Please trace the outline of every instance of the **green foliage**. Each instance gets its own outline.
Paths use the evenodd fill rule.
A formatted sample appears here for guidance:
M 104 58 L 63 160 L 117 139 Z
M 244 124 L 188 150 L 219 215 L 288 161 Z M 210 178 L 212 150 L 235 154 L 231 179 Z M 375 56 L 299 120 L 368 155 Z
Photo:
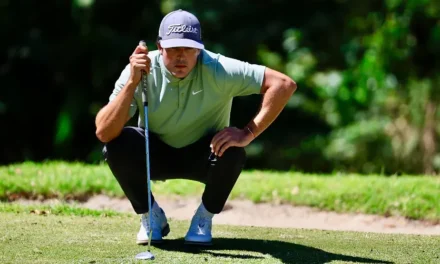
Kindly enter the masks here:
M 298 92 L 302 97 L 291 105 L 320 116 L 332 129 L 326 141 L 316 147 L 316 151 L 333 164 L 334 169 L 367 173 L 378 172 L 392 173 L 403 171 L 411 173 L 424 172 L 430 173 L 439 168 L 434 163 L 438 138 L 438 128 L 429 128 L 429 122 L 438 123 L 439 115 L 434 113 L 427 117 L 427 101 L 435 106 L 440 103 L 439 97 L 434 87 L 438 87 L 437 73 L 440 68 L 436 65 L 420 60 L 419 57 L 434 56 L 430 59 L 439 58 L 439 53 L 431 53 L 433 42 L 438 41 L 438 24 L 430 13 L 436 13 L 440 6 L 432 1 L 405 1 L 391 0 L 386 2 L 385 10 L 368 10 L 368 15 L 364 17 L 357 16 L 355 7 L 350 5 L 346 17 L 350 22 L 346 28 L 350 33 L 348 38 L 339 40 L 346 63 L 337 69 L 333 64 L 323 67 L 318 64 L 324 59 L 307 51 L 307 41 L 295 43 L 295 50 L 285 45 L 285 49 L 290 55 L 289 60 L 286 64 L 285 72 L 306 87 L 306 91 L 300 88 Z M 419 32 L 431 32 L 428 42 L 424 43 Z M 285 42 L 292 42 L 292 38 L 286 32 Z M 423 138 L 431 135 L 432 140 L 428 143 L 423 141 Z M 425 50 L 425 45 L 431 48 Z M 305 57 L 310 59 L 298 60 Z
M 5 1 L 0 9 L 1 35 L 9 39 L 0 44 L 5 63 L 0 68 L 0 77 L 5 88 L 0 91 L 0 117 L 3 124 L 11 124 L 13 131 L 6 129 L 0 130 L 0 137 L 11 139 L 5 142 L 0 159 L 1 163 L 29 160 L 41 161 L 47 159 L 79 160 L 94 163 L 101 162 L 101 146 L 94 134 L 94 118 L 99 109 L 107 102 L 113 86 L 139 39 L 145 39 L 150 50 L 154 50 L 158 25 L 167 12 L 179 8 L 187 9 L 198 16 L 203 26 L 203 38 L 209 50 L 250 62 L 263 64 L 290 75 L 298 84 L 298 89 L 276 121 L 249 148 L 248 167 L 258 169 L 281 169 L 314 172 L 328 172 L 340 170 L 364 173 L 376 172 L 391 175 L 397 173 L 433 174 L 440 170 L 439 136 L 440 130 L 440 79 L 438 75 L 440 68 L 440 1 L 403 0 L 321 1 L 309 1 L 293 9 L 287 9 L 287 0 L 268 3 L 259 1 L 252 3 L 242 0 L 209 2 L 197 0 L 167 0 L 156 2 L 136 1 L 113 1 L 73 0 L 69 2 L 52 1 L 36 4 L 23 5 L 16 1 Z M 233 108 L 232 125 L 243 126 L 256 114 L 261 98 L 236 98 Z

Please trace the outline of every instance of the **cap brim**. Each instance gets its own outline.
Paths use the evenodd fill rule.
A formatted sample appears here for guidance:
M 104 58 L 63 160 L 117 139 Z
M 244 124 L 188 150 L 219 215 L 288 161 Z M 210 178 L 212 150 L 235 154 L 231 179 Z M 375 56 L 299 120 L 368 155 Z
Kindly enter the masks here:
M 160 40 L 160 43 L 162 47 L 163 48 L 183 47 L 187 47 L 200 49 L 204 49 L 204 45 L 200 43 L 190 39 L 171 39 L 167 40 Z

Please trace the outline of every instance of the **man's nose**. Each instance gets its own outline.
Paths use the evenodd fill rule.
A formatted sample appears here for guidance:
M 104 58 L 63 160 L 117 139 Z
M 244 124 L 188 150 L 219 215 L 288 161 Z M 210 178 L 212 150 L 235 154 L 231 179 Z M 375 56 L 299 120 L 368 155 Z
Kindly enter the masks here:
M 183 48 L 179 48 L 177 51 L 177 58 L 178 58 L 180 59 L 185 57 L 185 49 Z

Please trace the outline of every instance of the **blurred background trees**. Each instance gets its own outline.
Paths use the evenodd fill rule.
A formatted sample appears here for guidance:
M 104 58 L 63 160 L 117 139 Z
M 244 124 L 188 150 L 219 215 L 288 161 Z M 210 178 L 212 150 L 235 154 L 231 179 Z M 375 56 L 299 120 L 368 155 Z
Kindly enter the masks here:
M 95 137 L 94 116 L 107 101 L 114 84 L 139 40 L 146 39 L 150 50 L 155 49 L 155 41 L 159 23 L 165 14 L 177 8 L 185 9 L 196 14 L 201 21 L 206 49 L 253 63 L 263 64 L 286 73 L 298 83 L 298 89 L 282 113 L 272 126 L 247 148 L 249 158 L 247 168 L 320 172 L 341 171 L 392 174 L 396 173 L 431 174 L 440 171 L 440 155 L 438 143 L 440 128 L 440 12 L 440 1 L 418 0 L 361 0 L 357 1 L 335 0 L 311 0 L 298 3 L 285 0 L 263 1 L 228 0 L 220 1 L 180 0 L 148 1 L 96 0 L 46 1 L 2 0 L 0 4 L 1 37 L 0 72 L 0 112 L 2 147 L 0 163 L 50 159 L 79 160 L 92 163 L 101 161 L 101 144 Z M 242 126 L 258 111 L 261 96 L 235 98 L 231 125 Z

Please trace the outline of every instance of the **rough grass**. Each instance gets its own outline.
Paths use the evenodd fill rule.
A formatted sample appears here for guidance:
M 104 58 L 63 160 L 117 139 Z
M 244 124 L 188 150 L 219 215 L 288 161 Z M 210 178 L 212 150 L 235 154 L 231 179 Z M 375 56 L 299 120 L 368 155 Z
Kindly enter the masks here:
M 258 202 L 289 203 L 295 205 L 304 205 L 337 212 L 354 212 L 392 216 L 403 216 L 413 219 L 431 220 L 436 222 L 440 221 L 440 177 L 406 175 L 389 177 L 374 175 L 339 174 L 327 175 L 305 174 L 292 172 L 244 171 L 233 189 L 230 198 L 243 198 Z M 106 164 L 92 165 L 52 161 L 43 163 L 28 162 L 0 167 L 0 201 L 13 200 L 20 197 L 35 198 L 45 198 L 56 197 L 66 199 L 84 199 L 93 194 L 104 194 L 120 197 L 124 195 Z M 181 180 L 173 180 L 165 182 L 153 182 L 153 192 L 160 195 L 171 194 L 185 196 L 201 195 L 204 186 L 197 182 Z

